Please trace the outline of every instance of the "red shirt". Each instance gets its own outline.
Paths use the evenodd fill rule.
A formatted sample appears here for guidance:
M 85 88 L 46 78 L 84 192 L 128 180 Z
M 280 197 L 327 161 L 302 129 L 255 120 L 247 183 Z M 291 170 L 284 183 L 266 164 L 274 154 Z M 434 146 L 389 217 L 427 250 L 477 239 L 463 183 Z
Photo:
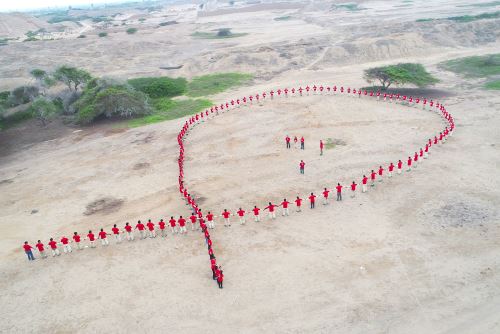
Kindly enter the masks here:
M 95 239 L 95 237 L 93 233 L 90 233 L 86 236 L 88 237 L 90 241 L 94 241 Z
M 186 220 L 183 218 L 179 218 L 178 222 L 181 227 L 185 226 L 185 224 Z
M 281 204 L 283 208 L 288 208 L 288 204 L 289 204 L 291 203 L 287 201 L 283 201 Z
M 309 198 L 310 202 L 313 203 L 315 202 L 315 197 L 317 196 L 313 195 L 310 195 Z
M 285 139 L 288 144 L 290 141 L 290 137 L 286 137 Z
M 329 192 L 329 190 L 324 190 L 323 192 L 323 196 L 326 198 L 328 198 Z
M 62 239 L 61 237 L 61 242 L 63 245 L 67 245 L 69 243 L 69 239 L 65 237 L 63 237 Z
M 170 225 L 171 227 L 175 227 L 176 225 L 176 220 L 172 218 L 172 219 L 169 220 Z
M 26 244 L 24 244 L 23 247 L 26 252 L 30 251 L 32 248 L 30 245 Z
M 356 183 L 352 183 L 354 184 L 351 184 L 351 190 L 353 191 L 357 190 L 356 189 L 357 184 Z
M 146 224 L 149 230 L 152 231 L 154 230 L 154 224 L 155 223 L 149 222 Z
M 377 173 L 373 172 L 371 174 L 371 180 L 375 180 L 376 176 L 376 174 Z
M 192 224 L 196 223 L 197 217 L 195 215 L 191 215 L 190 218 Z
M 212 221 L 213 219 L 213 214 L 208 214 L 206 217 L 208 221 Z
M 104 231 L 100 231 L 99 233 L 99 237 L 102 239 L 106 239 L 107 235 L 108 234 Z
M 230 212 L 226 211 L 222 213 L 222 215 L 225 219 L 229 218 L 230 214 Z
M 300 169 L 304 169 L 305 165 L 305 163 L 304 162 L 300 162 L 299 165 Z
M 268 209 L 270 213 L 271 212 L 274 212 L 274 209 L 276 205 L 271 204 L 271 205 L 268 206 L 264 209 Z
M 295 200 L 296 205 L 299 207 L 301 206 L 302 199 L 298 198 Z
M 37 249 L 41 252 L 44 251 L 44 245 L 41 243 L 37 243 L 36 245 Z
M 144 224 L 140 223 L 139 222 L 136 226 L 136 228 L 140 231 L 144 230 L 145 228 Z
M 259 210 L 259 208 L 256 208 L 252 209 L 252 210 L 255 216 L 256 214 L 256 216 L 259 215 L 260 208 Z
M 365 176 L 362 180 L 362 182 L 365 186 L 367 183 L 368 178 Z
M 161 222 L 158 222 L 159 227 L 161 230 L 165 229 L 165 222 L 163 221 L 159 221 Z
M 305 143 L 303 142 L 305 141 L 303 137 L 301 139 L 301 143 Z
M 407 164 L 408 162 L 408 166 L 411 166 L 412 162 L 412 160 L 413 159 L 409 158 Z
M 400 169 L 402 168 L 402 163 L 400 160 L 397 165 L 399 170 Z
M 113 227 L 112 230 L 113 234 L 118 235 L 119 233 L 119 228 L 115 227 Z
M 378 173 L 381 177 L 383 174 L 384 169 L 383 168 L 379 168 Z
M 338 193 L 340 193 L 342 191 L 342 187 L 344 186 L 338 185 L 336 186 L 337 192 Z
M 245 211 L 240 209 L 240 210 L 237 211 L 238 215 L 241 217 L 243 217 L 245 213 Z
M 389 172 L 392 172 L 394 168 L 394 165 L 391 163 L 388 168 Z
M 132 228 L 132 226 L 128 225 L 127 225 L 124 227 L 127 232 L 131 232 Z
M 324 145 L 322 141 L 320 143 L 320 149 L 323 149 Z
M 57 249 L 57 242 L 53 240 L 54 241 L 50 241 L 48 244 L 50 245 L 51 249 Z

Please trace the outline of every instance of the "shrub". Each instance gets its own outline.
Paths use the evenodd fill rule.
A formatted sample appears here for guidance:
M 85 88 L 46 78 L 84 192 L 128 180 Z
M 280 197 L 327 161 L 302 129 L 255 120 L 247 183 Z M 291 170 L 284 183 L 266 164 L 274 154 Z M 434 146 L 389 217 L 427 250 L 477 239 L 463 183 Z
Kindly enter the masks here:
M 47 121 L 52 118 L 57 114 L 59 110 L 53 102 L 43 97 L 39 97 L 34 101 L 29 109 L 33 116 L 38 119 L 43 126 L 45 126 Z
M 101 32 L 97 35 L 100 37 L 104 37 L 108 36 L 108 33 L 106 32 Z
M 70 91 L 74 86 L 74 91 L 76 92 L 79 86 L 86 83 L 92 79 L 90 73 L 85 70 L 74 67 L 66 66 L 64 65 L 57 68 L 53 75 L 55 79 L 62 82 L 67 85 Z
M 186 79 L 182 78 L 158 77 L 146 77 L 142 78 L 138 78 L 129 80 L 128 83 L 137 90 L 147 94 L 150 98 L 171 97 L 177 96 L 185 94 L 187 83 Z
M 15 106 L 31 102 L 32 101 L 37 97 L 39 96 L 39 88 L 35 86 L 22 86 L 13 90 L 10 94 L 8 99 L 8 103 L 13 106 Z
M 462 74 L 468 77 L 487 77 L 492 75 L 496 75 L 500 74 L 500 54 L 488 54 L 490 55 L 477 56 L 473 56 L 462 58 L 455 59 L 443 62 L 439 64 L 440 67 L 453 72 L 457 73 Z
M 134 34 L 139 30 L 136 28 L 129 28 L 126 30 L 127 34 Z
M 201 76 L 193 78 L 191 82 L 189 82 L 187 95 L 194 97 L 204 96 L 218 93 L 222 92 L 231 87 L 238 86 L 247 82 L 253 77 L 249 74 L 237 73 L 219 73 L 217 74 L 213 74 Z

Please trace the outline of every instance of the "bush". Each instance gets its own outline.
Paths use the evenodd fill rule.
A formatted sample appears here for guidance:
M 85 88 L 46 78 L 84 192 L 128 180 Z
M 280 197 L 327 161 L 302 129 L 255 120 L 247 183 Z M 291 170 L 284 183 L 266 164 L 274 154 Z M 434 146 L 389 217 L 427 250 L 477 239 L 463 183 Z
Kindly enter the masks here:
M 497 81 L 492 81 L 485 84 L 485 88 L 491 90 L 500 90 L 500 80 L 495 80 Z
M 29 109 L 33 116 L 38 119 L 43 126 L 46 125 L 46 121 L 56 116 L 59 110 L 55 104 L 50 100 L 43 97 L 39 97 L 34 101 Z
M 39 96 L 39 88 L 35 86 L 22 86 L 13 90 L 10 94 L 8 99 L 8 103 L 13 106 L 15 106 L 31 102 L 32 101 L 37 97 Z
M 76 38 L 86 38 L 86 35 L 82 35 L 84 34 L 80 35 Z
M 253 77 L 249 74 L 237 73 L 219 73 L 217 74 L 213 74 L 196 77 L 188 84 L 188 90 L 187 95 L 194 97 L 204 96 L 218 93 L 222 92 L 231 87 L 238 86 L 247 82 Z
M 127 34 L 134 34 L 139 30 L 136 28 L 129 28 L 126 30 Z
M 106 32 L 101 32 L 97 35 L 100 37 L 104 37 L 108 36 L 108 33 Z
M 138 78 L 129 80 L 128 83 L 137 90 L 142 92 L 153 98 L 168 97 L 172 97 L 182 95 L 185 93 L 187 85 L 186 79 L 182 78 L 158 77 L 145 77 L 143 78 Z
M 440 67 L 453 72 L 457 73 L 462 74 L 468 77 L 487 77 L 492 75 L 496 75 L 500 74 L 500 54 L 488 54 L 490 55 L 478 56 L 474 56 L 450 60 L 439 64 Z

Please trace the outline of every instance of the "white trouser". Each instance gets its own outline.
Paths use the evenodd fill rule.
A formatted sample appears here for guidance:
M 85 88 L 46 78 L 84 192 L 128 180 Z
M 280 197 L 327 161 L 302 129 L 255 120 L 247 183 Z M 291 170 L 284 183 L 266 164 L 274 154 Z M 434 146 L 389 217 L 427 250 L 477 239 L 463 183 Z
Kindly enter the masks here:
M 95 239 L 94 241 L 90 241 L 90 246 L 91 248 L 95 248 L 96 247 L 95 244 Z
M 144 239 L 145 237 L 145 231 L 143 230 L 141 230 L 139 231 L 140 235 L 140 239 Z
M 428 153 L 426 152 L 424 152 L 424 159 L 427 159 L 428 157 Z
M 149 237 L 151 238 L 155 238 L 156 236 L 155 230 L 149 230 Z
M 240 217 L 239 220 L 240 224 L 245 224 L 246 221 L 244 216 L 242 217 Z
M 323 200 L 323 204 L 326 205 L 328 204 L 328 197 L 324 197 Z
M 413 164 L 414 168 L 417 168 L 418 162 L 418 160 L 413 162 L 415 163 Z
M 378 181 L 381 182 L 383 181 L 383 176 L 381 175 L 379 175 L 379 177 Z
M 299 212 L 301 212 L 301 206 L 297 206 L 297 207 L 296 211 Z
M 171 226 L 171 230 L 172 234 L 176 233 L 177 231 L 176 226 Z
M 283 208 L 282 215 L 285 216 L 289 216 L 289 208 L 287 207 L 288 208 Z
M 208 228 L 212 228 L 211 229 L 215 228 L 215 223 L 212 219 L 212 221 L 208 221 L 207 224 Z
M 362 191 L 364 194 L 367 190 L 367 186 L 368 185 L 364 184 L 362 186 Z
M 134 236 L 132 232 L 126 232 L 126 236 L 128 241 L 130 241 L 134 240 Z
M 53 257 L 57 255 L 58 257 L 60 254 L 59 249 L 55 248 L 57 249 L 52 249 L 52 255 Z
M 186 226 L 181 226 L 180 229 L 180 233 L 187 233 L 187 229 Z
M 397 173 L 400 174 L 402 173 L 402 168 L 398 168 L 398 169 Z
M 391 178 L 393 173 L 391 172 L 393 171 L 389 171 L 388 173 L 388 177 Z
M 224 226 L 231 226 L 231 224 L 229 218 L 224 218 Z
M 47 256 L 45 253 L 45 251 L 39 251 L 39 253 L 42 258 L 46 258 Z
M 114 234 L 115 241 L 118 243 L 121 243 L 121 238 L 120 234 Z
M 192 229 L 192 231 L 194 231 L 196 227 L 196 223 L 192 223 L 191 225 Z
M 258 214 L 253 216 L 255 217 L 254 218 L 255 222 L 260 222 L 260 215 Z
M 109 240 L 108 242 L 107 238 L 103 238 L 102 240 L 101 238 L 101 242 L 102 246 L 106 246 L 109 245 Z
M 76 242 L 76 246 L 79 251 L 80 249 L 81 251 L 82 247 L 80 242 Z
M 68 253 L 72 252 L 71 246 L 68 244 L 64 245 L 63 246 L 64 253 Z
M 411 165 L 408 165 L 407 170 L 407 171 L 411 171 Z
M 164 237 L 166 236 L 166 232 L 164 228 L 162 229 L 160 229 L 161 236 Z
M 351 198 L 354 198 L 356 195 L 356 191 L 355 190 L 351 190 Z
M 276 215 L 274 211 L 273 212 L 269 212 L 269 218 L 271 219 L 275 219 L 276 217 Z

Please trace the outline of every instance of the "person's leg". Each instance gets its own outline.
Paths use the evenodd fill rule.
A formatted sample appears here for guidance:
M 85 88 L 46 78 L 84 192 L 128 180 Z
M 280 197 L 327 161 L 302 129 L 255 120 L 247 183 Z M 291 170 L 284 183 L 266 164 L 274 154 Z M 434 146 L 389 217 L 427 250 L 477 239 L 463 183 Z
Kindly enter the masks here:
M 66 245 L 68 246 L 68 250 L 71 254 L 72 250 L 72 249 L 70 245 Z
M 401 168 L 398 168 L 398 172 L 396 173 L 401 174 L 402 170 Z
M 339 193 L 340 201 L 342 201 L 342 193 Z
M 56 251 L 55 252 L 57 256 L 61 256 L 59 255 L 61 254 L 58 248 L 54 250 Z

